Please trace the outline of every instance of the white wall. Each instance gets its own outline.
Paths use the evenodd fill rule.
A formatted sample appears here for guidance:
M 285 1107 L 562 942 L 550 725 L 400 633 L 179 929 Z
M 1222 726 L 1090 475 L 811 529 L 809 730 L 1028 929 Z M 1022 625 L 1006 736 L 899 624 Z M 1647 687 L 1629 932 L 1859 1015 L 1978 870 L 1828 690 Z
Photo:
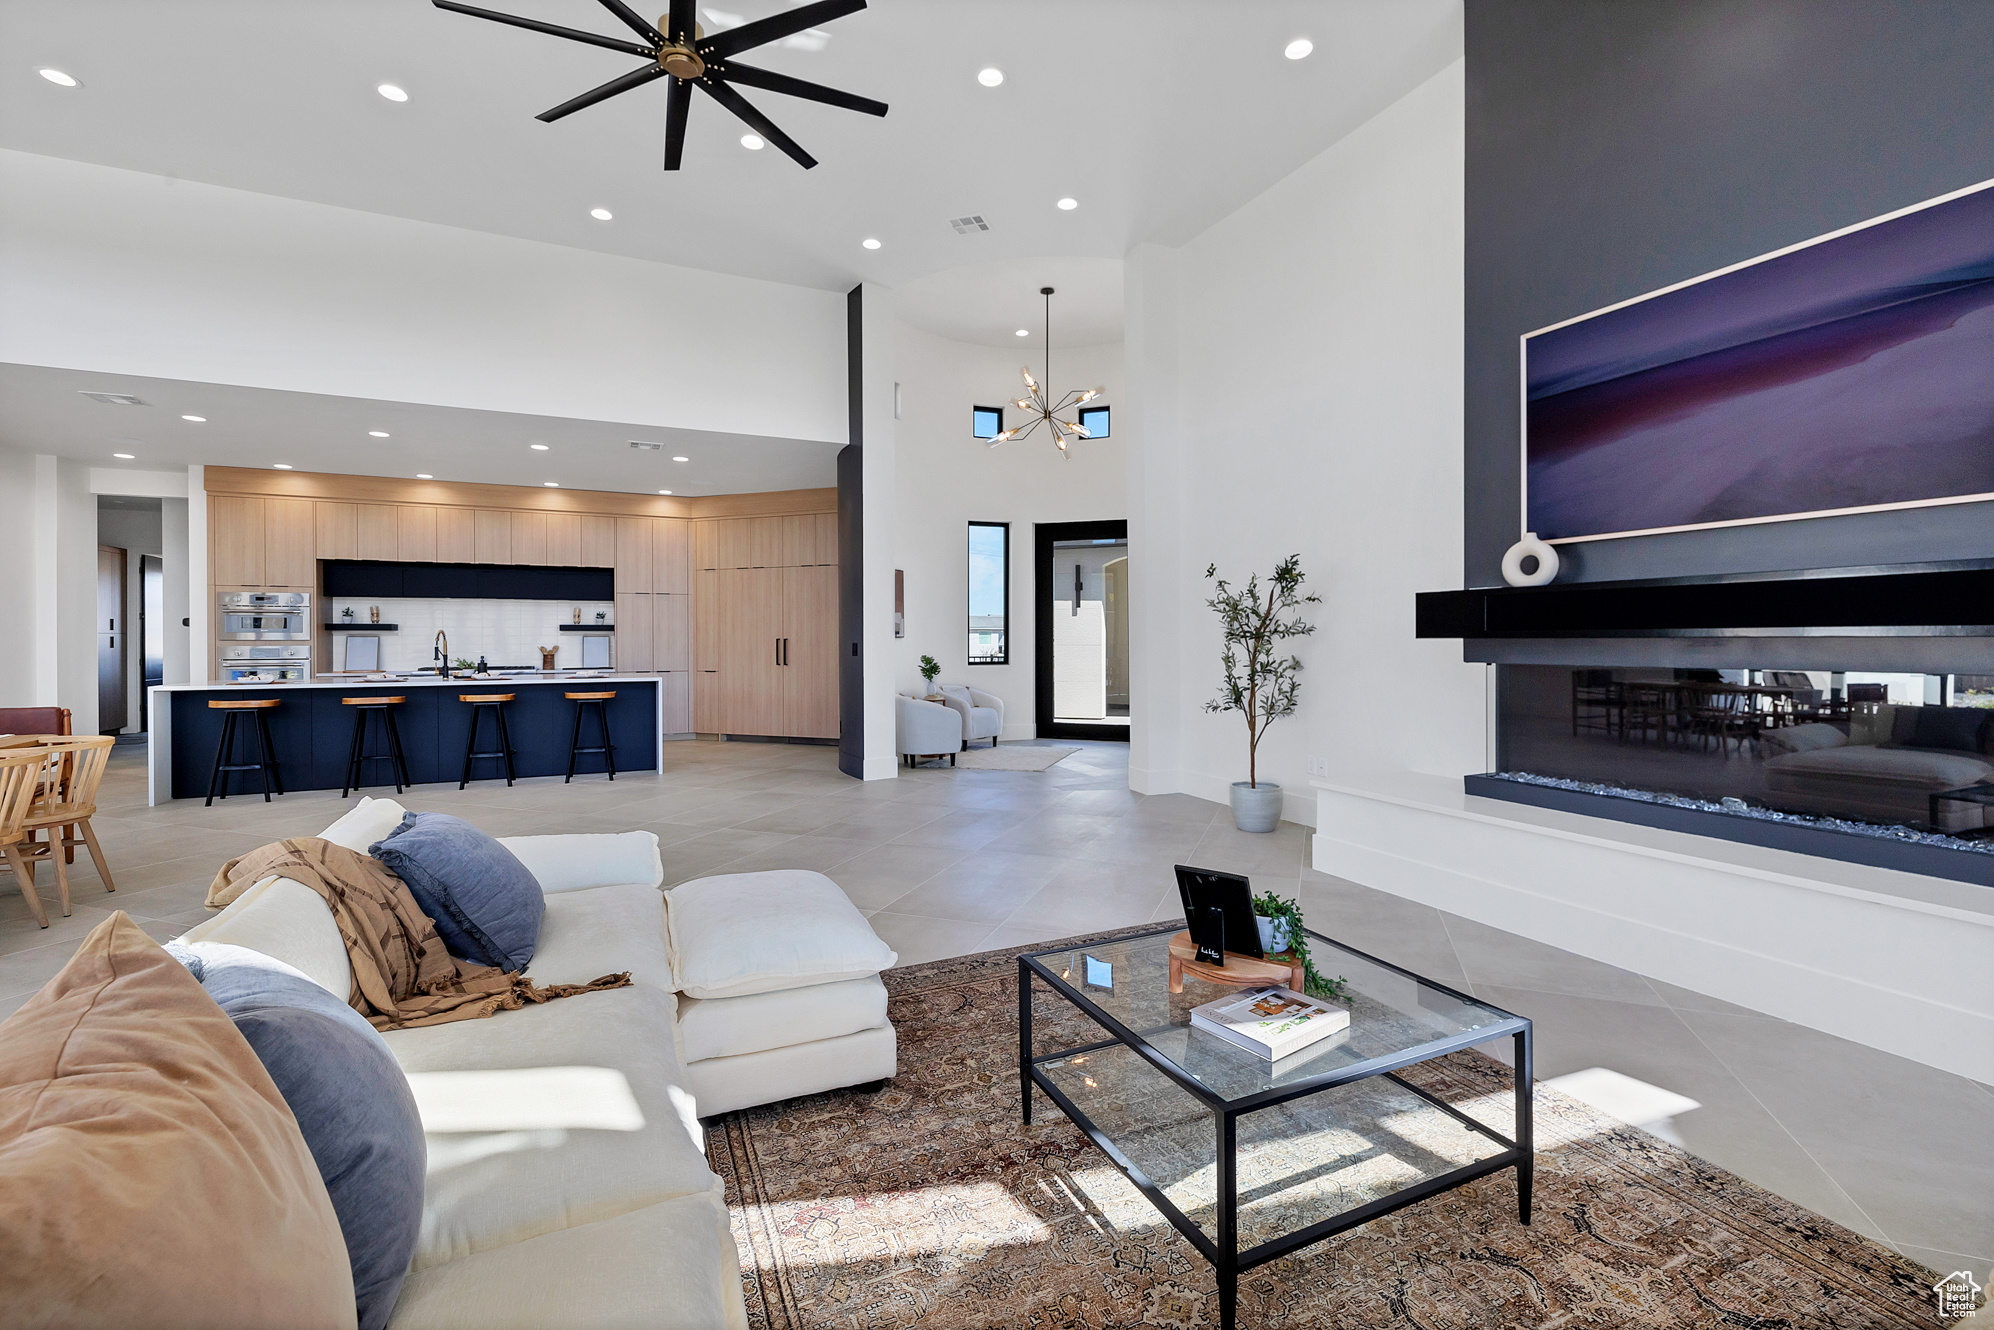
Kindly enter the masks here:
M 1140 247 L 1130 258 L 1126 288 L 1130 380 L 1140 438 L 1127 483 L 1133 547 L 1140 552 L 1133 597 L 1136 667 L 1131 785 L 1148 792 L 1183 791 L 1219 801 L 1247 770 L 1244 721 L 1199 709 L 1218 690 L 1220 637 L 1203 573 L 1210 562 L 1236 584 L 1299 552 L 1319 631 L 1294 645 L 1304 663 L 1299 714 L 1272 726 L 1260 750 L 1260 773 L 1286 787 L 1286 817 L 1313 824 L 1315 800 L 1305 781 L 1311 754 L 1346 781 L 1388 769 L 1457 775 L 1483 767 L 1485 708 L 1483 667 L 1462 664 L 1459 643 L 1413 638 L 1414 593 L 1457 585 L 1461 566 L 1464 76 L 1459 61 L 1179 250 Z
M 0 309 L 0 361 L 473 408 L 832 441 L 847 434 L 842 294 L 695 270 L 48 157 L 0 150 Z
M 88 467 L 53 455 L 35 455 L 32 460 L 32 552 L 25 566 L 32 591 L 29 640 L 32 663 L 29 705 L 69 707 L 75 734 L 93 734 L 98 732 L 95 653 L 97 503 L 88 486 Z
M 1132 433 L 1122 407 L 1122 349 L 1120 344 L 1053 350 L 1054 387 L 1060 394 L 1073 387 L 1106 387 L 1101 403 L 1113 407 L 1110 439 L 1074 441 L 1065 460 L 1045 437 L 1044 426 L 1030 438 L 991 448 L 971 436 L 970 407 L 1005 403 L 1023 393 L 1018 366 L 1044 353 L 966 344 L 936 336 L 902 323 L 895 328 L 902 409 L 897 431 L 896 565 L 905 572 L 906 637 L 894 642 L 894 692 L 924 693 L 918 659 L 928 653 L 943 666 L 938 682 L 969 684 L 1004 698 L 1006 739 L 1031 738 L 1035 733 L 1034 523 L 1121 519 L 1128 513 L 1125 465 Z M 967 666 L 967 524 L 973 520 L 1011 523 L 1009 664 Z M 1131 546 L 1131 579 L 1138 584 L 1147 575 L 1146 550 Z
M 36 470 L 33 454 L 0 447 L 0 568 L 10 571 L 0 578 L 0 624 L 13 626 L 0 634 L 0 707 L 36 705 L 37 638 L 34 631 L 36 608 L 34 561 Z

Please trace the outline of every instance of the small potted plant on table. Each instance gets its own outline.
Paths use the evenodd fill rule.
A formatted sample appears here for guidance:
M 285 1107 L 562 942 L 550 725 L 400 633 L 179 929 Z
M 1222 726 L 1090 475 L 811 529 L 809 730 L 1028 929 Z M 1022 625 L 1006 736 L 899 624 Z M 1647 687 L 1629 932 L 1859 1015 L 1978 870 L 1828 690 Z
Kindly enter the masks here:
M 1253 902 L 1262 948 L 1268 957 L 1278 959 L 1289 957 L 1303 964 L 1305 979 L 1305 992 L 1319 997 L 1340 999 L 1347 997 L 1344 978 L 1327 980 L 1316 968 L 1310 954 L 1301 911 L 1297 899 L 1281 897 L 1270 891 L 1253 896 Z
M 940 672 L 942 666 L 930 655 L 923 655 L 920 660 L 919 670 L 924 679 L 928 692 L 925 700 L 934 701 L 940 699 L 935 690 L 934 680 Z

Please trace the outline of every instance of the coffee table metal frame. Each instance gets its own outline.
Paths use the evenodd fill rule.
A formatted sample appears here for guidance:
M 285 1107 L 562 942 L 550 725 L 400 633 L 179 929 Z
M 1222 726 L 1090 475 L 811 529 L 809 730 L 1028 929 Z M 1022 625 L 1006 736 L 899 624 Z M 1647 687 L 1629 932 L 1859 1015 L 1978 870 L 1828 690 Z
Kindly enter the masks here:
M 1146 1042 L 1144 1033 L 1130 1028 L 1037 960 L 1040 955 L 1067 955 L 1077 948 L 1063 947 L 1019 955 L 1019 1057 L 1021 1112 L 1025 1125 L 1032 1121 L 1032 1085 L 1037 1084 L 1216 1270 L 1222 1330 L 1234 1330 L 1239 1274 L 1334 1235 L 1504 1168 L 1516 1168 L 1519 1221 L 1530 1224 L 1533 1172 L 1532 1021 L 1503 1011 L 1504 1020 L 1236 1099 L 1217 1094 Z M 1382 1076 L 1504 1148 L 1493 1156 L 1435 1176 L 1242 1251 L 1238 1250 L 1236 1157 L 1238 1119 L 1247 1114 L 1374 1076 Z M 1217 1239 L 1207 1236 L 1040 1068 L 1040 1064 L 1123 1044 L 1211 1111 L 1216 1142 Z M 1397 1074 L 1400 1069 L 1507 1036 L 1514 1040 L 1515 1139 L 1507 1138 Z M 1032 1056 L 1032 977 L 1036 977 L 1114 1036 L 1103 1041 Z M 1308 935 L 1461 1001 L 1502 1012 L 1497 1008 L 1308 929 Z M 1112 940 L 1119 946 L 1181 931 L 1175 925 Z

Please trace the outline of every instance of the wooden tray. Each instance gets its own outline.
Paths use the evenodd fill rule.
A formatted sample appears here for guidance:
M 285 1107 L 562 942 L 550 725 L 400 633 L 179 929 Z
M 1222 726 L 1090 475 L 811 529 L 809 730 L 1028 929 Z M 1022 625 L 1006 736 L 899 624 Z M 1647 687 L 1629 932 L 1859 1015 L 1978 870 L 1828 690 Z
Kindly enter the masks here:
M 1169 990 L 1173 993 L 1182 993 L 1184 976 L 1188 974 L 1211 983 L 1245 986 L 1280 984 L 1299 992 L 1303 991 L 1305 968 L 1300 960 L 1259 959 L 1228 951 L 1223 967 L 1196 960 L 1197 948 L 1187 929 L 1176 934 L 1169 942 Z

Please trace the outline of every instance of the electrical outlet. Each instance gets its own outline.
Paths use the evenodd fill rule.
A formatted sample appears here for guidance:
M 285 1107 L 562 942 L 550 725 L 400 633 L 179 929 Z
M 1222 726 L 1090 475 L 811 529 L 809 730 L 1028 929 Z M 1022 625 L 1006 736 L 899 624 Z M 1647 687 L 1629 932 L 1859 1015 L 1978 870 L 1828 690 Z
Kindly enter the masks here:
M 1311 756 L 1308 760 L 1307 766 L 1308 774 L 1311 778 L 1318 778 L 1327 779 L 1330 773 L 1327 757 Z

